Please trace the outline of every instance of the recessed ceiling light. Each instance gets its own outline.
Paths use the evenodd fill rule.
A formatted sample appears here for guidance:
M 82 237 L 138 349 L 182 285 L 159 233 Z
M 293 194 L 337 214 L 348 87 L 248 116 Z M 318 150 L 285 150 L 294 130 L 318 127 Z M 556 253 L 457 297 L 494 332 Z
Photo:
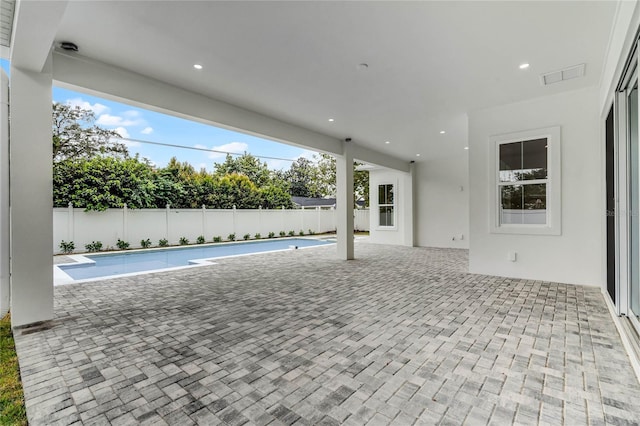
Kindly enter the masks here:
M 446 132 L 443 130 L 442 129 L 439 133 L 441 134 L 445 134 Z
M 390 141 L 386 140 L 388 141 L 385 141 L 385 144 L 390 144 Z
M 329 118 L 328 120 L 329 122 L 333 122 L 336 121 L 332 118 Z
M 464 147 L 465 150 L 469 150 L 469 147 Z
M 421 154 L 417 153 L 419 154 L 416 154 L 416 157 L 420 157 Z
M 200 64 L 194 64 L 193 67 L 194 68 L 198 70 L 204 69 L 202 68 L 204 67 Z
M 526 69 L 531 65 L 528 63 L 524 63 L 518 66 L 520 67 L 518 68 L 522 69 Z

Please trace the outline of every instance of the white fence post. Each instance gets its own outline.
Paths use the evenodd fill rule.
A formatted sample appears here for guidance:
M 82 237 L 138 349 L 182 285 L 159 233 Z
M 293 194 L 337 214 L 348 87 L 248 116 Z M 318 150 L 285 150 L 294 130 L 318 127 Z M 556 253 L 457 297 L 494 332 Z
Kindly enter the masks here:
M 233 205 L 232 209 L 233 211 L 233 233 L 235 236 L 236 232 L 236 205 Z
M 122 230 L 123 228 L 122 235 L 122 239 L 123 241 L 127 241 L 128 230 L 127 221 L 128 212 L 128 208 L 126 203 L 124 203 L 123 210 L 123 219 Z
M 315 231 L 316 233 L 320 233 L 321 225 L 321 210 L 320 206 L 316 206 L 317 216 L 317 227 Z
M 74 213 L 73 206 L 72 202 L 69 202 L 68 206 L 67 223 L 67 233 L 68 241 L 73 242 L 74 240 L 75 223 L 74 222 Z
M 168 203 L 167 202 L 165 210 L 166 212 L 166 226 L 165 239 L 169 240 L 170 230 L 170 204 Z
M 285 216 L 285 208 L 283 205 L 281 208 L 281 231 L 287 232 L 285 228 L 286 221 Z
M 203 203 L 202 208 L 202 231 L 201 235 L 204 236 L 205 240 L 206 240 L 205 232 L 206 226 L 205 227 L 206 215 L 206 207 Z

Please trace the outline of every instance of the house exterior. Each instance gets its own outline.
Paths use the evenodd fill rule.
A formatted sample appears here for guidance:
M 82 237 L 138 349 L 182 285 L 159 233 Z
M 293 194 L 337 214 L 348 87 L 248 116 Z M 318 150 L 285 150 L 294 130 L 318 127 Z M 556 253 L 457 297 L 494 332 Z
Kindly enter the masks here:
M 640 198 L 637 76 L 640 9 L 637 1 L 567 2 L 348 2 L 338 3 L 154 2 L 47 2 L 2 0 L 4 14 L 11 9 L 11 30 L 3 40 L 2 56 L 11 60 L 10 95 L 7 76 L 3 74 L 0 166 L 0 297 L 2 313 L 11 306 L 15 326 L 46 320 L 53 317 L 51 194 L 51 87 L 58 84 L 156 110 L 336 155 L 338 257 L 353 260 L 353 160 L 370 164 L 371 240 L 377 243 L 469 249 L 469 272 L 600 287 L 639 372 L 640 365 L 634 351 L 634 333 L 640 331 L 640 229 L 637 212 Z M 79 51 L 64 50 L 62 42 L 76 42 Z M 10 149 L 7 115 L 11 110 Z

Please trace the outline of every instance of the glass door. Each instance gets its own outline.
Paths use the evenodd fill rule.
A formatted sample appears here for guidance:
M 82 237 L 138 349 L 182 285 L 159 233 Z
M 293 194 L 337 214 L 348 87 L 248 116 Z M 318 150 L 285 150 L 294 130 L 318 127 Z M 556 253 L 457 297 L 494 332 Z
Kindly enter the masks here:
M 638 143 L 639 116 L 638 99 L 638 87 L 637 72 L 630 81 L 626 92 L 627 102 L 627 127 L 629 182 L 629 250 L 629 306 L 632 316 L 637 318 L 640 313 L 640 192 L 640 153 Z

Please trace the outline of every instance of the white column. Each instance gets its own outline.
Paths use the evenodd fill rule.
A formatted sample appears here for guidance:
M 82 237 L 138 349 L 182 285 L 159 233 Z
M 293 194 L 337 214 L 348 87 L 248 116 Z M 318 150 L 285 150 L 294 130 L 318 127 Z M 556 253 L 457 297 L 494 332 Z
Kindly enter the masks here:
M 337 240 L 338 258 L 345 260 L 354 259 L 354 241 L 353 237 L 354 229 L 353 209 L 354 205 L 353 186 L 354 186 L 353 165 L 353 155 L 351 142 L 343 141 L 343 156 L 336 156 L 336 216 Z
M 2 317 L 8 312 L 10 303 L 10 220 L 9 197 L 9 103 L 8 78 L 4 71 L 0 68 L 0 183 L 0 317 Z
M 404 245 L 407 246 L 412 247 L 416 246 L 416 240 L 415 233 L 416 235 L 415 208 L 416 204 L 414 199 L 416 192 L 416 163 L 411 161 L 409 168 L 409 172 L 404 181 L 406 182 L 404 186 L 404 201 L 400 200 L 404 207 L 403 211 L 405 228 L 404 226 L 403 235 Z
M 11 238 L 11 301 L 12 325 L 18 326 L 53 318 L 53 274 L 52 247 L 53 242 L 52 199 L 52 80 L 49 57 L 48 64 L 43 72 L 27 71 L 12 65 L 10 101 L 11 115 L 10 172 Z

